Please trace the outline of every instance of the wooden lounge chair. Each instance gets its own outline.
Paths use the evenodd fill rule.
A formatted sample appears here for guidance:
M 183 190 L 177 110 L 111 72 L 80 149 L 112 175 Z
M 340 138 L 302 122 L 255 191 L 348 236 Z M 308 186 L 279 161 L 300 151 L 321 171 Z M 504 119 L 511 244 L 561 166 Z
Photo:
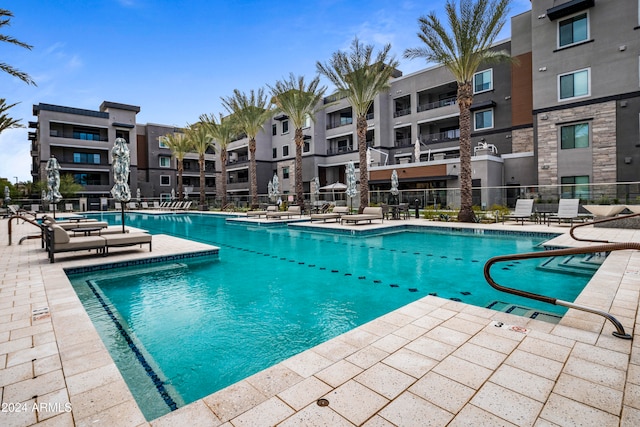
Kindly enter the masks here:
M 533 213 L 533 199 L 517 199 L 516 204 L 515 211 L 511 214 L 503 216 L 502 221 L 504 225 L 505 219 L 515 219 L 516 222 L 521 221 L 521 224 L 524 225 L 524 220 L 530 220 Z
M 328 220 L 334 220 L 339 223 L 341 217 L 349 213 L 349 208 L 345 206 L 337 206 L 333 208 L 332 212 L 312 214 L 310 216 L 312 222 L 315 220 L 322 220 L 324 223 Z
M 283 218 L 285 217 L 290 218 L 290 217 L 295 215 L 300 216 L 302 216 L 301 208 L 297 205 L 293 205 L 288 207 L 287 211 L 267 212 L 266 215 L 267 218 Z
M 374 220 L 378 220 L 384 221 L 382 207 L 364 207 L 362 214 L 350 215 L 345 215 L 341 217 L 341 222 L 345 223 L 353 223 L 356 225 L 362 222 L 366 222 L 370 223 Z
M 579 199 L 559 199 L 558 212 L 550 215 L 547 220 L 547 226 L 553 221 L 557 221 L 559 225 L 563 221 L 568 221 L 572 225 L 574 220 L 581 219 L 578 213 L 579 207 Z
M 266 210 L 253 210 L 247 211 L 246 215 L 247 215 L 248 218 L 253 217 L 258 217 L 265 216 L 266 218 L 267 213 L 272 212 L 278 212 L 278 207 L 275 205 L 270 205 L 266 207 Z

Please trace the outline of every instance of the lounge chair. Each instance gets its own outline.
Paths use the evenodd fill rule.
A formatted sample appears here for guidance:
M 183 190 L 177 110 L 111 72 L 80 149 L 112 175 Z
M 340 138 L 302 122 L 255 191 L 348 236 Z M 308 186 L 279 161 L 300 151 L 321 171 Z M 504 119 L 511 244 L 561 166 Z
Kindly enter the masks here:
M 95 249 L 98 253 L 104 253 L 105 245 L 105 241 L 103 237 L 97 236 L 87 236 L 71 238 L 69 233 L 57 224 L 52 224 L 45 228 L 45 236 L 46 248 L 49 257 L 50 263 L 55 263 L 55 253 L 83 250 L 91 250 Z
M 349 208 L 345 206 L 337 206 L 333 208 L 332 212 L 312 214 L 310 216 L 312 222 L 315 220 L 321 220 L 325 222 L 332 219 L 336 220 L 336 222 L 339 222 L 341 217 L 349 213 Z
M 67 212 L 71 212 L 75 209 L 73 209 L 73 204 L 71 203 L 66 203 L 65 206 L 65 211 Z
M 78 220 L 71 220 L 59 221 L 49 216 L 45 216 L 43 219 L 43 225 L 57 225 L 67 231 L 74 229 L 85 228 L 107 228 L 109 224 L 105 221 L 99 221 L 94 219 L 82 218 Z
M 361 222 L 368 221 L 366 222 L 370 223 L 374 220 L 381 220 L 382 223 L 384 220 L 382 207 L 364 207 L 362 214 L 348 215 L 344 215 L 341 219 L 341 223 L 353 223 L 356 225 Z
M 267 213 L 272 212 L 278 212 L 278 207 L 275 205 L 268 205 L 265 210 L 253 210 L 247 211 L 247 213 L 246 214 L 248 218 L 253 217 L 258 217 L 265 216 L 266 218 Z
M 137 203 L 135 202 L 129 202 L 127 206 L 128 209 L 137 209 Z
M 153 204 L 153 209 L 160 209 L 161 205 L 160 202 L 156 201 L 154 201 Z
M 267 212 L 266 214 L 266 218 L 281 218 L 286 217 L 290 218 L 290 217 L 295 215 L 300 216 L 302 216 L 301 207 L 298 205 L 292 205 L 294 206 L 289 206 L 289 208 L 285 211 Z
M 572 225 L 574 220 L 581 219 L 578 213 L 579 207 L 579 199 L 559 199 L 558 212 L 550 215 L 547 219 L 547 226 L 553 221 L 557 221 L 559 225 L 563 221 L 568 221 Z
M 511 214 L 505 215 L 501 218 L 504 225 L 505 219 L 515 219 L 517 224 L 519 220 L 523 226 L 524 224 L 524 220 L 530 220 L 533 213 L 533 207 L 534 199 L 517 199 L 516 204 L 515 211 Z
M 141 209 L 149 209 L 149 207 L 148 202 L 143 202 L 145 201 L 141 202 Z
M 138 245 L 148 244 L 150 253 L 152 250 L 152 235 L 142 232 L 134 232 L 130 233 L 117 233 L 109 234 L 100 237 L 105 240 L 104 253 L 108 254 L 110 247 L 122 247 Z

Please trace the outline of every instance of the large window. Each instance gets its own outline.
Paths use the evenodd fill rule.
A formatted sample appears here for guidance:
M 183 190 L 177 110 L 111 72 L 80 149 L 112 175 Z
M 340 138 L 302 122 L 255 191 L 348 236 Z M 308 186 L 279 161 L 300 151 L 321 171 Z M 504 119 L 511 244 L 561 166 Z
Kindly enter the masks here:
M 158 136 L 159 148 L 163 148 L 167 149 L 170 147 L 166 144 L 166 140 L 164 136 L 160 136 L 159 138 Z
M 304 122 L 302 128 L 305 129 L 311 127 L 311 122 L 312 120 L 310 115 L 308 113 L 305 117 Z
M 561 136 L 561 149 L 588 148 L 589 146 L 589 123 L 581 123 L 572 125 L 562 126 L 560 130 Z
M 282 148 L 282 155 L 283 157 L 287 157 L 289 154 L 289 147 L 288 145 L 284 145 Z
M 163 168 L 168 168 L 171 166 L 170 163 L 171 158 L 169 157 L 160 156 L 159 159 L 159 166 Z
M 170 186 L 171 184 L 171 177 L 168 175 L 161 175 L 160 178 L 160 186 Z
M 289 179 L 289 168 L 287 167 L 283 167 L 282 169 L 282 173 L 283 179 Z
M 101 162 L 101 155 L 99 154 L 83 153 L 73 153 L 73 162 L 75 163 L 96 164 L 100 164 Z
M 283 120 L 282 123 L 282 133 L 284 134 L 288 134 L 289 132 L 289 124 L 288 120 Z
M 100 141 L 100 134 L 98 130 L 86 129 L 78 128 L 74 128 L 73 133 L 73 138 L 83 140 Z
M 74 182 L 81 185 L 85 186 L 90 185 L 102 185 L 102 175 L 98 173 L 73 173 Z
M 492 78 L 492 68 L 484 71 L 476 73 L 473 78 L 473 83 L 474 87 L 473 92 L 476 93 L 487 91 L 493 89 Z
M 587 40 L 589 36 L 588 16 L 586 12 L 558 22 L 558 47 L 564 47 Z
M 493 128 L 494 124 L 493 123 L 493 109 L 477 111 L 474 114 L 474 130 L 480 130 Z
M 567 176 L 565 177 L 561 177 L 562 191 L 562 198 L 572 198 L 589 199 L 589 176 Z
M 584 69 L 561 75 L 559 75 L 558 83 L 559 89 L 559 99 L 564 100 L 581 97 L 588 96 L 590 95 L 589 69 Z

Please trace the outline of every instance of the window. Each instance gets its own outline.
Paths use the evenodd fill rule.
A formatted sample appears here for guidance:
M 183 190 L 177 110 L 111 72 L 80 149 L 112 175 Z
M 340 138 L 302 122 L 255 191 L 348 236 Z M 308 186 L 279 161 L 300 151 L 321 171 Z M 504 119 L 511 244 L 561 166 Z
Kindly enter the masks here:
M 582 123 L 580 124 L 561 126 L 561 149 L 588 148 L 589 146 L 589 123 Z
M 102 179 L 102 175 L 97 173 L 73 173 L 74 182 L 81 185 L 85 186 L 90 185 L 103 185 Z
M 159 138 L 158 136 L 159 148 L 169 148 L 165 142 L 166 141 L 164 136 L 160 136 Z
M 121 138 L 125 139 L 126 143 L 129 143 L 129 131 L 122 130 L 116 129 L 116 138 Z
M 289 179 L 289 169 L 288 167 L 284 167 L 282 170 L 282 173 L 283 179 Z
M 310 128 L 311 126 L 311 116 L 307 114 L 305 117 L 304 122 L 302 127 L 303 129 Z
M 282 147 L 282 153 L 283 157 L 287 157 L 289 154 L 289 147 L 290 146 L 286 145 Z
M 310 151 L 310 139 L 305 139 L 303 142 L 303 152 L 305 152 L 305 153 Z
M 558 25 L 558 47 L 563 47 L 584 41 L 588 39 L 588 17 L 587 13 L 583 13 L 559 22 Z
M 159 159 L 159 166 L 163 168 L 169 168 L 170 166 L 170 159 L 172 158 L 168 157 L 160 156 Z
M 476 93 L 487 91 L 493 89 L 492 80 L 492 68 L 484 71 L 474 74 L 473 82 L 474 86 L 473 92 Z
M 586 69 L 560 75 L 558 80 L 559 90 L 559 100 L 565 100 L 580 97 L 589 96 L 590 94 L 589 69 Z
M 100 154 L 80 153 L 73 153 L 73 162 L 76 163 L 101 164 L 101 158 Z
M 170 186 L 171 184 L 171 177 L 167 175 L 161 175 L 160 178 L 160 186 Z
M 477 111 L 474 114 L 474 130 L 481 130 L 486 129 L 493 128 L 493 109 Z
M 73 138 L 83 140 L 100 141 L 100 134 L 98 130 L 87 129 L 77 128 L 73 128 Z
M 273 159 L 277 158 L 277 148 L 273 148 L 272 151 L 272 158 L 275 158 Z
M 569 176 L 567 177 L 561 177 L 562 191 L 562 198 L 572 198 L 589 199 L 589 176 Z
M 283 120 L 282 123 L 282 133 L 285 134 L 289 133 L 289 124 L 288 120 Z
M 277 135 L 277 124 L 272 124 L 272 134 L 273 136 Z

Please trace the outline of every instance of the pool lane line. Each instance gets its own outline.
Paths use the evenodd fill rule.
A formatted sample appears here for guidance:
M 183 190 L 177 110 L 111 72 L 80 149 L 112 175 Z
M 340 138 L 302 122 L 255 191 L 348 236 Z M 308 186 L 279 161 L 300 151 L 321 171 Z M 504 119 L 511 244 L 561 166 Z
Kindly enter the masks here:
M 164 386 L 163 381 L 158 376 L 146 360 L 144 356 L 129 335 L 122 325 L 117 319 L 107 304 L 91 282 L 90 280 L 85 281 L 107 314 L 113 322 L 120 333 L 127 343 L 129 347 L 136 357 L 144 369 L 147 374 L 151 379 L 160 395 L 171 411 L 178 409 L 177 405 Z

